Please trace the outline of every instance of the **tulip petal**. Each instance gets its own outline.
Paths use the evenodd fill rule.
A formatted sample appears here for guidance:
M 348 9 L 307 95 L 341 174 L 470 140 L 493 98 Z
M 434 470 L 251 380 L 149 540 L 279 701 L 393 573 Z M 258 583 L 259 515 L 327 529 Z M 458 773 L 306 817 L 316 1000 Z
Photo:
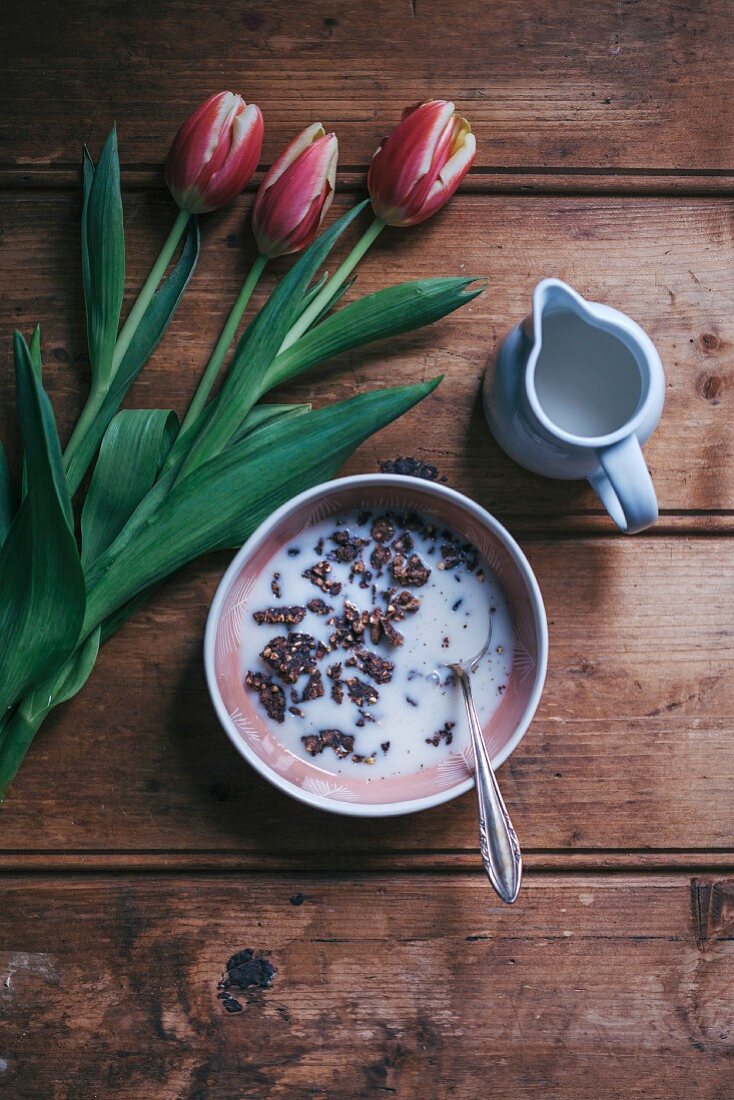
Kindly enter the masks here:
M 229 142 L 222 140 L 219 147 L 225 151 L 225 157 L 221 158 L 216 169 L 209 175 L 204 192 L 207 210 L 215 209 L 230 201 L 240 193 L 253 174 L 260 158 L 264 128 L 261 112 L 255 104 L 249 104 L 234 117 L 231 127 Z
M 314 122 L 294 138 L 284 149 L 273 163 L 263 179 L 261 186 L 268 190 L 288 167 L 314 142 L 325 135 L 325 130 L 321 122 Z
M 266 178 L 260 188 L 253 209 L 252 224 L 259 251 L 265 256 L 277 256 L 300 250 L 313 238 L 333 198 L 338 152 L 338 143 L 335 134 L 325 134 L 308 145 L 299 140 L 300 152 L 290 163 L 281 165 L 287 159 L 283 154 L 276 163 L 281 169 L 273 183 Z M 288 148 L 292 153 L 293 141 Z
M 253 173 L 259 159 L 263 130 L 262 115 L 254 104 L 246 105 L 241 96 L 228 91 L 214 94 L 196 109 L 180 128 L 171 146 L 165 168 L 166 181 L 178 205 L 192 213 L 203 213 L 214 209 L 231 200 L 245 185 Z
M 476 139 L 472 133 L 468 132 L 460 149 L 448 160 L 432 187 L 422 206 L 411 219 L 403 224 L 408 225 L 415 225 L 427 219 L 449 200 L 454 193 L 469 170 L 474 159 L 476 150 Z
M 469 123 L 455 111 L 453 102 L 441 100 L 429 100 L 424 103 L 406 108 L 401 122 L 384 141 L 373 156 L 368 175 L 368 187 L 374 211 L 378 219 L 392 226 L 409 226 L 425 220 L 451 196 L 473 161 L 476 145 Z

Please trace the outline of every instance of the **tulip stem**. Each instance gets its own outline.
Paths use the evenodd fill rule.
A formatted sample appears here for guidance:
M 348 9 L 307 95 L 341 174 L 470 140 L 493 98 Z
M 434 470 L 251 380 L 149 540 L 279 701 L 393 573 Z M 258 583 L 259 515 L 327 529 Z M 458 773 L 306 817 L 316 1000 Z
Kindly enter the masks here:
M 353 270 L 385 226 L 384 222 L 376 217 L 348 255 L 322 289 L 315 297 L 288 332 L 279 350 L 279 354 L 296 342 L 310 327 L 319 316 L 329 305 Z
M 191 215 L 188 211 L 180 209 L 169 234 L 139 293 L 117 338 L 112 363 L 111 375 L 114 376 L 128 348 L 146 309 L 159 285 L 185 230 Z
M 181 432 L 191 425 L 198 417 L 205 405 L 254 289 L 267 263 L 267 257 L 258 254 L 245 280 L 221 332 L 181 426 Z

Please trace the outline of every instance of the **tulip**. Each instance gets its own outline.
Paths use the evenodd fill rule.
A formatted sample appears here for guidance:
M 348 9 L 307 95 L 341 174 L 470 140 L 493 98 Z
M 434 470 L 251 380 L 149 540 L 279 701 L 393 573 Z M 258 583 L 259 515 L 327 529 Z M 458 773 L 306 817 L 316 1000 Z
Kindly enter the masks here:
M 448 201 L 468 171 L 474 159 L 476 142 L 468 122 L 456 112 L 452 101 L 430 100 L 405 109 L 400 123 L 382 143 L 373 156 L 368 173 L 368 188 L 376 217 L 390 226 L 411 226 L 424 221 Z
M 253 207 L 252 226 L 260 254 L 271 258 L 301 251 L 313 240 L 333 199 L 338 155 L 338 143 L 335 133 L 327 134 L 320 123 L 313 123 L 289 143 L 273 164 L 262 181 Z
M 300 338 L 333 301 L 352 271 L 385 226 L 410 226 L 424 221 L 448 201 L 471 166 L 476 150 L 476 142 L 468 122 L 456 112 L 452 102 L 441 100 L 430 100 L 405 109 L 400 123 L 375 152 L 368 173 L 368 186 L 375 219 L 331 278 L 303 312 L 286 337 L 281 347 L 282 352 Z
M 165 165 L 166 182 L 178 206 L 191 214 L 207 213 L 226 205 L 240 193 L 253 175 L 260 157 L 264 128 L 262 114 L 255 104 L 247 105 L 240 95 L 227 91 L 212 95 L 184 122 L 173 141 Z
M 204 408 L 253 291 L 268 259 L 297 252 L 312 242 L 333 199 L 339 145 L 334 133 L 326 134 L 321 123 L 312 123 L 284 149 L 263 178 L 253 207 L 252 226 L 258 249 L 258 254 L 227 318 L 181 427 L 187 429 L 196 422 Z

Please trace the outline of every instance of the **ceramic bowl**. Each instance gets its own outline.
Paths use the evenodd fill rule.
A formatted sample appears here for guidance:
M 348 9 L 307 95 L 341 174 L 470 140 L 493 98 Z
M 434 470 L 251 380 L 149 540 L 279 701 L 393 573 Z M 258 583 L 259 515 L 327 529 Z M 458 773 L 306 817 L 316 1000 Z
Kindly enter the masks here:
M 209 613 L 205 639 L 205 667 L 210 694 L 222 725 L 239 753 L 272 784 L 298 800 L 319 809 L 354 816 L 377 817 L 409 813 L 436 806 L 468 791 L 474 784 L 471 751 L 455 752 L 440 762 L 411 775 L 387 777 L 376 784 L 360 777 L 336 775 L 287 751 L 264 721 L 255 696 L 244 688 L 240 654 L 242 636 L 250 621 L 249 592 L 275 552 L 310 526 L 344 510 L 413 510 L 451 527 L 478 549 L 497 575 L 505 591 L 513 622 L 514 646 L 512 668 L 502 700 L 483 731 L 495 769 L 504 762 L 521 740 L 536 710 L 544 684 L 547 662 L 547 624 L 541 593 L 529 563 L 513 538 L 497 520 L 467 497 L 442 485 L 406 476 L 377 474 L 352 476 L 324 483 L 295 497 L 271 515 L 237 553 L 219 585 Z

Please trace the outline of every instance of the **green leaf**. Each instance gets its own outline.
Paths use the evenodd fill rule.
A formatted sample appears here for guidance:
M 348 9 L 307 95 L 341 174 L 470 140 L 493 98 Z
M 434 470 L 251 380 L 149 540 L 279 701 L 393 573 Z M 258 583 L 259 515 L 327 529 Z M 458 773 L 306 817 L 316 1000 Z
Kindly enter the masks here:
M 87 325 L 89 332 L 91 304 L 92 299 L 87 224 L 89 196 L 95 172 L 94 165 L 86 146 L 84 146 L 82 168 L 83 196 L 81 227 L 82 278 Z
M 120 177 L 116 130 L 114 125 L 105 144 L 97 167 L 92 176 L 83 211 L 85 215 L 82 237 L 83 279 L 89 294 L 86 300 L 88 342 L 92 373 L 92 389 L 103 388 L 109 383 L 124 291 L 125 268 L 123 214 L 120 186 Z M 91 173 L 87 167 L 84 174 L 86 187 Z M 84 263 L 84 251 L 88 258 L 88 270 Z
M 316 271 L 329 253 L 339 237 L 367 204 L 366 200 L 352 208 L 311 244 L 275 289 L 262 309 L 248 327 L 238 343 L 214 413 L 208 420 L 197 437 L 183 466 L 183 473 L 190 471 L 223 450 L 256 400 L 261 378 L 275 357 L 285 336 L 303 309 L 303 296 Z
M 413 406 L 435 388 L 440 379 L 404 388 L 377 390 L 301 416 L 278 419 L 198 468 L 181 481 L 161 500 L 152 516 L 144 503 L 117 540 L 91 567 L 88 577 L 88 610 L 85 629 L 93 628 L 145 588 L 159 582 L 188 561 L 207 551 L 240 544 L 271 511 L 300 491 L 331 476 L 362 441 Z
M 56 669 L 28 695 L 21 702 L 18 708 L 9 718 L 5 728 L 0 734 L 0 803 L 5 799 L 9 785 L 15 777 L 36 732 L 50 711 L 60 704 L 72 698 L 85 684 L 95 664 L 100 642 L 100 631 L 98 627 L 67 660 L 60 668 Z
M 14 336 L 18 414 L 28 473 L 28 490 L 0 551 L 0 637 L 2 641 L 2 662 L 0 666 L 0 715 L 16 702 L 22 694 L 66 660 L 77 644 L 85 607 L 84 578 L 73 534 L 71 506 L 61 463 L 61 453 L 51 406 L 34 369 L 27 345 L 19 333 Z
M 67 470 L 67 480 L 72 494 L 76 491 L 97 450 L 107 428 L 132 384 L 164 335 L 177 310 L 185 290 L 197 264 L 200 248 L 200 234 L 196 218 L 191 218 L 179 260 L 156 292 L 146 310 L 116 373 L 91 429 L 86 434 L 72 457 Z
M 38 381 L 42 382 L 41 342 L 41 334 L 40 325 L 37 325 L 33 333 L 29 348 L 31 363 L 36 374 Z
M 354 347 L 429 324 L 463 306 L 483 291 L 485 285 L 472 289 L 467 289 L 476 280 L 472 278 L 438 278 L 404 283 L 381 290 L 356 300 L 326 318 L 275 359 L 263 376 L 259 391 L 263 393 L 302 372 L 314 364 Z
M 42 380 L 41 346 L 40 339 L 40 325 L 37 325 L 34 331 L 29 348 L 31 364 L 38 380 L 40 384 Z M 27 463 L 24 456 L 22 467 L 21 482 L 21 497 L 25 496 L 27 489 Z
M 311 411 L 311 404 L 292 405 L 284 404 L 263 404 L 255 405 L 233 436 L 232 442 L 239 442 L 257 431 L 262 429 L 274 421 L 290 417 L 302 416 Z
M 15 511 L 15 502 L 14 489 L 5 451 L 0 442 L 0 546 L 2 545 L 10 528 Z
M 154 483 L 178 430 L 178 419 L 175 413 L 165 410 L 123 410 L 114 417 L 105 434 L 86 498 L 81 516 L 82 562 L 85 569 L 112 543 Z

